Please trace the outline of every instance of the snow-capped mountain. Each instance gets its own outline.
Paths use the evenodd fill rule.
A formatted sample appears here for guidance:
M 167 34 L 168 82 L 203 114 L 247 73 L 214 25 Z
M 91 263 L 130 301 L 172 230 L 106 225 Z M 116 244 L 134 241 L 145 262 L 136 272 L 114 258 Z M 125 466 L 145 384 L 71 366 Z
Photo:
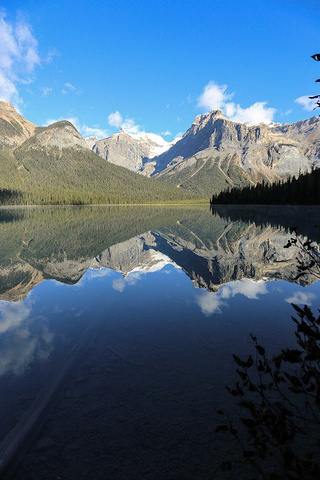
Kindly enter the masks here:
M 168 142 L 159 135 L 145 132 L 131 133 L 121 128 L 119 132 L 105 139 L 97 140 L 92 147 L 93 151 L 109 162 L 127 168 L 132 171 L 141 173 L 145 175 L 150 176 L 154 169 L 154 165 L 151 161 L 155 156 L 159 156 L 170 148 L 174 143 Z

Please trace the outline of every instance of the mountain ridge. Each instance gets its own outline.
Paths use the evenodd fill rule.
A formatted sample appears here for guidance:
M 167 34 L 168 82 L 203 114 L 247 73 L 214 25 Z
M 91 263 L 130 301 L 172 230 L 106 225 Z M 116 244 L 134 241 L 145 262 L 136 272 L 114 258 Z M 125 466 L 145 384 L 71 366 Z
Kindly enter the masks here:
M 0 180 L 0 202 L 7 204 L 50 204 L 141 203 L 167 203 L 195 199 L 200 197 L 190 192 L 180 192 L 175 188 L 153 179 L 145 178 L 120 166 L 114 165 L 102 159 L 88 148 L 87 143 L 72 123 L 68 121 L 60 121 L 46 127 L 34 127 L 33 133 L 22 133 L 17 141 L 15 136 L 8 135 L 8 140 L 0 152 L 1 175 Z M 4 121 L 11 116 L 22 117 L 8 104 L 2 103 Z
M 143 189 L 150 187 L 147 200 L 151 202 L 153 187 L 155 192 L 153 200 L 168 199 L 207 198 L 229 187 L 241 187 L 263 181 L 270 183 L 320 167 L 320 118 L 314 117 L 289 124 L 262 124 L 250 126 L 229 120 L 219 109 L 206 114 L 198 115 L 182 137 L 170 143 L 158 135 L 144 132 L 129 132 L 122 128 L 119 132 L 104 139 L 84 139 L 72 123 L 65 120 L 57 122 L 46 127 L 38 127 L 25 119 L 8 102 L 0 102 L 0 146 L 2 173 L 0 189 L 47 189 L 50 177 L 60 189 L 74 190 L 76 186 L 78 200 L 71 195 L 71 201 L 83 202 L 83 197 L 94 192 L 97 203 L 111 201 L 117 189 L 117 203 L 121 198 L 126 204 L 125 193 L 130 193 L 131 200 L 136 195 L 144 202 Z M 153 182 L 145 184 L 134 175 L 154 178 Z M 35 171 L 38 177 L 28 183 Z M 113 190 L 110 198 L 105 188 Z M 73 175 L 74 185 L 70 182 Z M 65 175 L 70 177 L 68 182 Z M 120 185 L 115 189 L 114 184 Z

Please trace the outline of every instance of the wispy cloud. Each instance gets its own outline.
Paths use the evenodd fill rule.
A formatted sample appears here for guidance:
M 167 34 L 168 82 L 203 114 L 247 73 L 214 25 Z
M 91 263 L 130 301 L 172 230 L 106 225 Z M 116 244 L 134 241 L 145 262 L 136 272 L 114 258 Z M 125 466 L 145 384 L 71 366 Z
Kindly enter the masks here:
M 135 120 L 131 118 L 123 118 L 122 114 L 117 110 L 115 111 L 110 113 L 108 117 L 108 122 L 110 126 L 118 128 L 122 128 L 127 132 L 131 134 L 136 134 L 142 131 L 140 125 L 136 124 Z
M 46 97 L 52 94 L 53 93 L 53 89 L 49 87 L 43 87 L 39 90 L 41 90 L 41 95 L 44 97 Z
M 302 106 L 303 109 L 307 111 L 311 111 L 314 110 L 315 106 L 315 100 L 310 99 L 308 96 L 302 96 L 296 99 L 295 98 L 295 103 L 296 103 L 301 106 Z
M 259 296 L 267 293 L 267 284 L 263 281 L 255 281 L 248 279 L 235 281 L 223 286 L 216 292 L 203 292 L 197 293 L 195 300 L 204 315 L 209 316 L 215 313 L 222 313 L 221 308 L 227 306 L 227 300 L 237 295 L 242 295 L 253 300 L 258 298 Z
M 82 94 L 82 91 L 78 89 L 72 84 L 70 82 L 66 82 L 64 85 L 64 87 L 61 91 L 62 94 L 67 95 L 68 93 L 72 93 L 78 95 Z
M 316 298 L 314 294 L 310 292 L 310 293 L 298 291 L 297 291 L 292 294 L 292 296 L 285 299 L 286 302 L 299 305 L 299 304 L 306 305 L 311 305 L 314 299 Z
M 36 360 L 45 360 L 50 354 L 53 348 L 53 342 L 54 336 L 43 322 L 38 324 L 36 329 L 34 323 L 35 318 L 31 315 L 33 303 L 29 296 L 24 301 L 12 303 L 0 301 L 0 331 L 2 338 L 0 362 L 0 375 L 11 373 L 18 375 L 24 372 L 25 368 L 32 362 Z
M 255 103 L 246 108 L 241 107 L 241 105 L 230 101 L 234 96 L 234 92 L 228 93 L 227 91 L 228 87 L 226 84 L 220 85 L 211 80 L 204 88 L 202 94 L 198 97 L 197 104 L 198 108 L 206 112 L 214 110 L 220 110 L 233 121 L 244 123 L 251 125 L 262 123 L 268 124 L 272 122 L 277 109 L 271 107 L 267 107 L 267 102 L 264 101 Z
M 41 64 L 41 59 L 38 50 L 38 43 L 32 32 L 30 25 L 25 21 L 22 18 L 13 24 L 6 20 L 6 13 L 0 10 L 0 99 L 18 104 L 23 102 L 19 95 L 19 85 L 33 82 L 33 75 L 35 68 Z
M 140 279 L 141 281 L 141 273 L 137 272 L 133 272 L 126 275 L 128 276 L 118 278 L 114 280 L 113 279 L 112 285 L 113 289 L 121 293 L 122 293 L 127 286 L 131 286 L 136 285 L 136 284 Z
M 56 48 L 52 48 L 52 50 L 51 48 L 45 57 L 44 57 L 42 61 L 45 63 L 51 63 L 55 57 L 59 57 L 60 56 L 60 52 Z

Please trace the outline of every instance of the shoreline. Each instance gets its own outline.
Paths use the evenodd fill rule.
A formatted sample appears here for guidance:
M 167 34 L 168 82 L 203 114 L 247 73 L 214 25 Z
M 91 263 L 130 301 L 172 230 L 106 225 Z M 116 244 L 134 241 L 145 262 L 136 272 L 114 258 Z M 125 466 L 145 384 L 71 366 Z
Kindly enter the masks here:
M 0 205 L 0 209 L 13 208 L 24 208 L 55 207 L 113 207 L 121 207 L 144 206 L 142 207 L 155 206 L 167 207 L 176 206 L 208 206 L 210 205 L 206 202 L 201 203 L 197 202 L 198 203 L 135 203 L 127 204 L 129 203 L 123 204 L 85 204 L 81 205 L 77 204 L 38 204 L 26 205 L 22 204 L 18 205 Z

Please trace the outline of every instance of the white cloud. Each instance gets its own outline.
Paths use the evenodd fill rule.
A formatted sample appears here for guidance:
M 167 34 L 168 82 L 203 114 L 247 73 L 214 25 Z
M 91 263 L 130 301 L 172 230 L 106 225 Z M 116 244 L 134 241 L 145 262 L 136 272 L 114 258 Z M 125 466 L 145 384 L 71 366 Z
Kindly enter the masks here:
M 301 105 L 304 110 L 311 111 L 315 108 L 315 100 L 310 99 L 308 96 L 302 96 L 296 99 L 295 98 L 295 103 Z
M 226 94 L 227 85 L 219 85 L 212 81 L 211 80 L 204 88 L 203 92 L 199 98 L 197 104 L 198 108 L 202 108 L 209 111 L 216 110 L 220 110 L 224 108 L 226 101 L 232 98 L 233 94 Z
M 55 57 L 59 57 L 60 56 L 60 52 L 55 48 L 54 48 L 50 50 L 49 51 L 46 56 L 43 60 L 44 63 L 51 63 Z
M 197 102 L 197 107 L 207 112 L 214 110 L 222 110 L 223 113 L 233 121 L 244 123 L 251 125 L 262 123 L 268 124 L 272 122 L 277 109 L 271 107 L 267 107 L 267 102 L 257 102 L 246 108 L 241 107 L 240 105 L 229 101 L 234 95 L 234 93 L 228 93 L 227 90 L 228 86 L 224 84 L 220 85 L 211 80 L 205 87 Z
M 298 304 L 307 305 L 311 305 L 313 300 L 317 297 L 312 293 L 303 292 L 299 291 L 295 291 L 292 296 L 285 299 L 286 302 L 295 304 L 300 305 Z
M 44 97 L 46 97 L 52 94 L 53 90 L 52 88 L 48 87 L 42 87 L 41 90 L 41 95 Z
M 83 137 L 90 137 L 95 136 L 99 138 L 105 138 L 110 135 L 107 129 L 102 129 L 98 127 L 90 127 L 84 124 L 79 127 L 81 129 L 79 130 Z
M 114 112 L 110 113 L 108 117 L 108 121 L 109 125 L 118 128 L 122 128 L 127 132 L 132 134 L 136 134 L 140 132 L 140 126 L 135 123 L 134 119 L 130 118 L 128 118 L 124 119 L 121 113 L 117 110 Z
M 21 20 L 15 23 L 11 23 L 6 20 L 6 14 L 2 11 L 0 14 L 0 99 L 18 104 L 22 102 L 18 90 L 18 85 L 24 83 L 31 83 L 34 70 L 36 66 L 40 65 L 41 61 L 38 51 L 38 43 L 33 35 L 30 27 L 25 21 Z
M 70 83 L 68 82 L 63 85 L 68 89 L 72 91 L 76 91 L 76 87 Z
M 123 121 L 123 118 L 119 111 L 115 111 L 115 112 L 110 113 L 108 117 L 108 122 L 110 126 L 113 126 L 118 128 L 122 125 Z
M 267 107 L 267 102 L 257 102 L 247 108 L 243 108 L 239 105 L 234 105 L 234 114 L 230 116 L 232 120 L 237 122 L 244 123 L 251 125 L 262 123 L 268 124 L 272 122 L 276 112 L 276 108 Z
M 109 135 L 109 131 L 105 129 L 102 129 L 98 126 L 93 126 L 91 127 L 85 124 L 82 124 L 77 117 L 61 117 L 57 119 L 47 119 L 47 120 L 43 126 L 48 126 L 52 124 L 62 120 L 66 120 L 72 123 L 81 134 L 84 138 L 88 137 L 95 136 L 99 138 L 105 138 Z
M 140 132 L 141 132 L 141 130 L 140 125 L 137 125 L 134 120 L 135 119 L 127 118 L 126 118 L 122 125 L 122 128 L 126 131 L 131 134 L 136 134 Z
M 64 84 L 64 88 L 61 91 L 62 94 L 67 95 L 69 93 L 73 93 L 77 95 L 80 95 L 82 92 L 75 87 L 74 85 L 69 82 L 67 82 Z
M 147 133 L 141 125 L 137 124 L 133 118 L 124 118 L 120 111 L 116 110 L 117 111 L 111 112 L 108 116 L 108 124 L 113 127 L 120 129 L 121 128 L 134 137 L 135 135 L 139 136 L 148 135 L 150 139 L 153 135 L 153 141 L 157 143 L 160 141 L 166 142 L 163 137 L 162 140 L 160 137 L 173 135 L 169 130 L 161 132 L 158 134 Z

